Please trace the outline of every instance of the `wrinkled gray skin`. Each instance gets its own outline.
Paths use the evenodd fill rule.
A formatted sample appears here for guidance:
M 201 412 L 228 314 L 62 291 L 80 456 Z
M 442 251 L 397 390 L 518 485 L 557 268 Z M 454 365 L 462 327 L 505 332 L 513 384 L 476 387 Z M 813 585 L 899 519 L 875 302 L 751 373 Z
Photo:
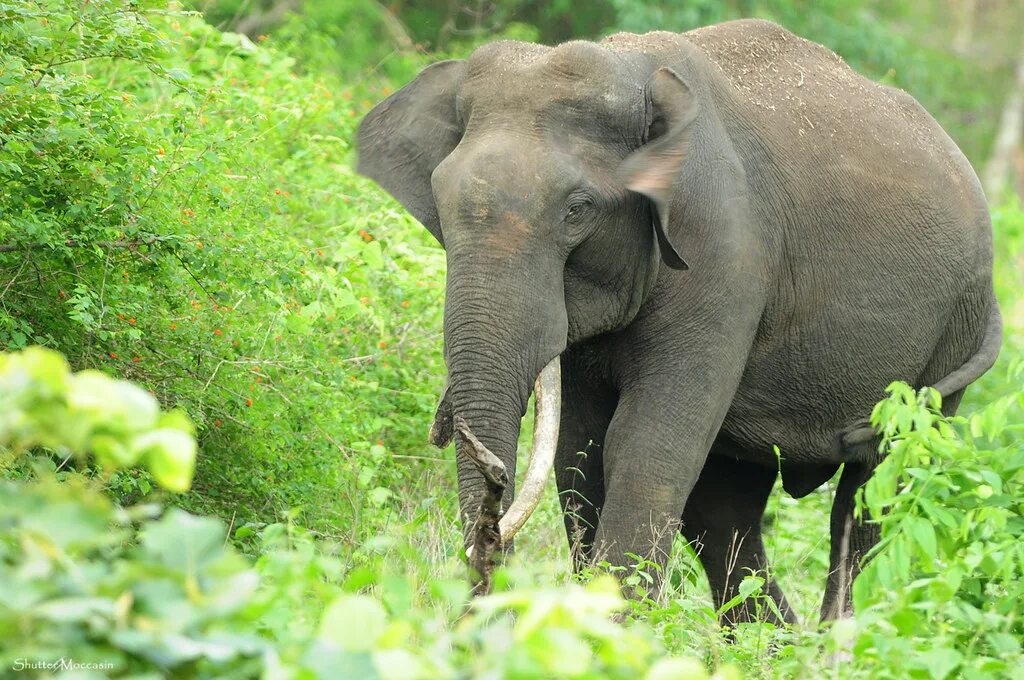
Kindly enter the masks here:
M 831 567 L 821 614 L 826 618 L 849 612 L 848 584 L 875 535 L 852 519 L 853 495 L 877 464 L 876 443 L 864 420 L 891 380 L 935 386 L 945 395 L 944 411 L 955 411 L 965 386 L 989 368 L 999 348 L 999 317 L 991 282 L 991 229 L 986 203 L 971 165 L 933 119 L 908 94 L 861 79 L 829 51 L 768 22 L 740 20 L 687 33 L 618 34 L 599 43 L 571 42 L 553 48 L 507 41 L 484 45 L 466 60 L 437 63 L 368 113 L 359 130 L 360 170 L 392 193 L 446 248 L 448 267 L 444 328 L 449 381 L 438 417 L 442 432 L 454 412 L 514 471 L 517 438 L 533 380 L 548 360 L 561 354 L 563 377 L 562 415 L 556 478 L 578 565 L 601 559 L 628 566 L 630 552 L 664 563 L 676 529 L 702 546 L 700 554 L 718 604 L 730 598 L 744 574 L 767 567 L 759 522 L 779 468 L 772 447 L 781 448 L 783 485 L 794 497 L 804 496 L 843 468 L 833 505 Z M 471 528 L 482 490 L 481 476 L 459 455 L 459 493 L 465 528 Z M 776 583 L 768 589 L 786 621 L 796 620 Z M 726 615 L 729 622 L 752 618 L 754 612 L 740 607 Z

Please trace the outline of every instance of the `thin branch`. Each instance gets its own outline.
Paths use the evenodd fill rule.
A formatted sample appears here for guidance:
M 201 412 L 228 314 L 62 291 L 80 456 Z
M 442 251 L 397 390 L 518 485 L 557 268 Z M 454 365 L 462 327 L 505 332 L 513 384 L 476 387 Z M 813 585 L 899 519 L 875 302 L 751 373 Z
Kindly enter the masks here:
M 141 238 L 118 240 L 107 240 L 90 242 L 73 239 L 65 240 L 62 245 L 69 248 L 96 247 L 112 249 L 126 249 L 133 250 L 143 246 L 152 245 L 156 243 L 178 239 L 180 236 L 161 236 L 152 235 Z M 55 244 L 40 242 L 30 242 L 19 244 L 0 244 L 0 252 L 13 252 L 42 249 L 51 247 Z

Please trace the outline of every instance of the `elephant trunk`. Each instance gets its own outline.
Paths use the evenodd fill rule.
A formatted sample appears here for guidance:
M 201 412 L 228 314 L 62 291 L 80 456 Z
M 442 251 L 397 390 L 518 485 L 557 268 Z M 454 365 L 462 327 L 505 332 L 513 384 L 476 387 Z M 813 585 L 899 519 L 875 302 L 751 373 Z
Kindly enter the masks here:
M 478 469 L 479 452 L 491 453 L 507 475 L 500 506 L 504 513 L 501 529 L 501 548 L 511 549 L 511 536 L 521 527 L 540 499 L 543 483 L 551 468 L 557 436 L 560 379 L 558 357 L 565 346 L 566 326 L 560 276 L 556 295 L 537 295 L 535 279 L 532 283 L 527 276 L 497 277 L 494 270 L 470 272 L 453 265 L 450 252 L 445 317 L 445 342 L 449 376 L 441 410 L 446 410 L 455 420 L 462 435 L 456 437 L 460 515 L 466 547 L 471 547 L 481 502 L 496 489 Z M 521 424 L 535 378 L 537 382 L 538 410 L 535 433 L 535 450 L 524 486 L 528 493 L 514 504 L 517 443 Z M 504 272 L 509 273 L 517 269 L 505 263 Z M 437 420 L 431 437 L 438 435 Z

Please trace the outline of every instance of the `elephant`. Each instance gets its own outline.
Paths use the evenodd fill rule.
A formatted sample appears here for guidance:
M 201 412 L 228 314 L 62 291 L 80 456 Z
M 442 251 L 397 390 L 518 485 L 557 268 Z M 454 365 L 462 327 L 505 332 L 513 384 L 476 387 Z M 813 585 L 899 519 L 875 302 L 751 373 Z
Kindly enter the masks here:
M 820 612 L 823 620 L 851 614 L 850 584 L 878 536 L 872 524 L 854 518 L 854 498 L 884 454 L 867 416 L 893 380 L 939 390 L 944 413 L 954 414 L 966 387 L 992 366 L 1001 346 L 1001 319 L 992 284 L 992 229 L 985 197 L 969 162 L 935 120 L 908 93 L 862 78 L 831 51 L 766 20 L 737 20 L 681 33 L 614 34 L 598 42 L 574 41 L 552 46 L 504 40 L 483 44 L 466 59 L 435 62 L 368 112 L 358 127 L 358 170 L 392 194 L 440 243 L 448 260 L 443 328 L 448 383 L 432 430 L 437 444 L 451 440 L 453 416 L 515 476 L 517 440 L 534 379 L 557 382 L 556 433 L 535 446 L 549 446 L 575 566 L 633 567 L 638 556 L 664 567 L 677 531 L 697 546 L 717 606 L 731 599 L 745 573 L 768 573 L 769 621 L 797 621 L 768 564 L 760 526 L 767 500 L 780 474 L 784 491 L 799 499 L 840 473 L 830 516 L 830 565 Z M 467 438 L 457 439 L 458 496 L 468 542 L 486 482 L 464 452 Z M 510 482 L 502 503 L 519 527 L 540 494 L 531 467 L 531 498 L 517 498 Z M 724 624 L 756 617 L 746 604 L 724 614 Z M 503 518 L 501 541 L 512 544 Z

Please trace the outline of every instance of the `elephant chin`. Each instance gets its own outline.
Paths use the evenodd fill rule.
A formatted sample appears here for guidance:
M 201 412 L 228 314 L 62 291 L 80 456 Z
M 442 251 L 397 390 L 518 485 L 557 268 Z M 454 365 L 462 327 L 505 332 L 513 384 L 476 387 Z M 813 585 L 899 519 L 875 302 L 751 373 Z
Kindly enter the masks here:
M 560 421 L 561 391 L 560 358 L 556 356 L 544 367 L 534 383 L 535 407 L 535 417 L 533 443 L 527 468 L 520 491 L 499 521 L 500 545 L 507 545 L 525 524 L 541 501 L 544 486 L 553 468 L 558 439 Z M 473 445 L 470 449 L 473 462 L 492 483 L 490 492 L 495 498 L 485 499 L 484 503 L 499 505 L 504 484 L 494 483 L 499 479 L 507 480 L 506 471 L 499 458 L 484 447 L 469 430 L 463 421 L 456 423 L 443 395 L 434 424 L 431 429 L 432 444 L 446 436 L 449 442 L 456 429 Z M 472 548 L 466 553 L 471 556 Z

